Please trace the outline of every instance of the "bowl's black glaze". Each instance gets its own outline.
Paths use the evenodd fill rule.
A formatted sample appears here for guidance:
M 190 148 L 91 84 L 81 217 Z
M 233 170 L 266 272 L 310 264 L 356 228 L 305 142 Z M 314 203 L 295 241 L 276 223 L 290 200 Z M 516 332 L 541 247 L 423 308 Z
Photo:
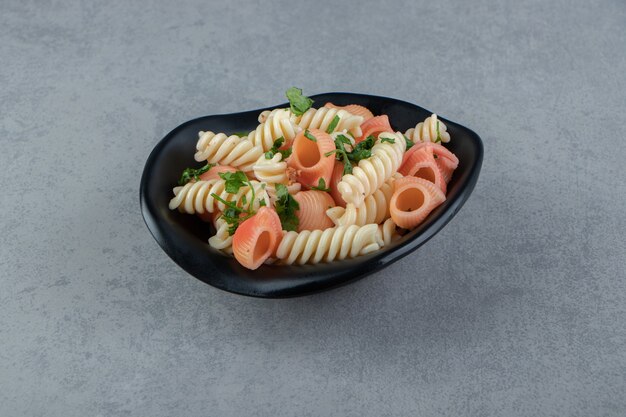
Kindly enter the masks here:
M 430 214 L 420 226 L 393 244 L 375 253 L 353 259 L 324 264 L 297 266 L 275 266 L 265 265 L 254 271 L 243 268 L 234 258 L 223 255 L 209 247 L 207 241 L 211 234 L 211 227 L 197 217 L 169 210 L 168 203 L 173 195 L 172 190 L 185 167 L 200 165 L 193 159 L 198 130 L 209 130 L 228 133 L 255 129 L 258 123 L 257 118 L 262 109 L 246 112 L 202 117 L 187 122 L 177 127 L 158 143 L 147 160 L 141 180 L 140 195 L 142 213 L 147 226 L 163 250 L 179 265 L 201 281 L 230 292 L 251 296 L 273 298 L 298 296 L 339 286 L 364 277 L 402 258 L 422 245 L 446 225 L 459 210 L 471 193 L 478 179 L 483 156 L 483 145 L 478 135 L 467 128 L 442 118 L 453 140 L 446 145 L 459 159 L 460 163 L 448 186 L 447 200 Z M 329 101 L 338 105 L 359 104 L 367 107 L 375 114 L 387 114 L 394 129 L 404 131 L 429 116 L 431 112 L 413 104 L 385 97 L 346 93 L 327 93 L 311 97 L 318 107 Z M 287 107 L 288 103 L 267 108 Z

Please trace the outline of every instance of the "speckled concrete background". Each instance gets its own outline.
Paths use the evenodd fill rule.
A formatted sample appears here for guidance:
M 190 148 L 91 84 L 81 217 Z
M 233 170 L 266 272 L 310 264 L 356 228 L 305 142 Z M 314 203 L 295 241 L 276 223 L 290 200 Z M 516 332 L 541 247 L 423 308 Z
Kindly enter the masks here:
M 626 4 L 620 0 L 578 1 L 472 2 L 357 1 L 343 2 L 135 2 L 121 1 L 83 2 L 3 0 L 0 5 L 0 213 L 0 416 L 575 416 L 622 416 L 626 414 L 626 192 L 624 128 L 626 124 Z M 166 257 L 145 228 L 139 211 L 138 186 L 144 162 L 155 143 L 179 123 L 201 115 L 244 110 L 281 102 L 283 91 L 294 84 L 311 94 L 337 90 L 380 94 L 414 102 L 475 129 L 483 138 L 486 152 L 482 175 L 475 192 L 458 216 L 421 250 L 373 276 L 339 290 L 299 299 L 272 301 L 246 298 L 222 292 L 191 278 Z

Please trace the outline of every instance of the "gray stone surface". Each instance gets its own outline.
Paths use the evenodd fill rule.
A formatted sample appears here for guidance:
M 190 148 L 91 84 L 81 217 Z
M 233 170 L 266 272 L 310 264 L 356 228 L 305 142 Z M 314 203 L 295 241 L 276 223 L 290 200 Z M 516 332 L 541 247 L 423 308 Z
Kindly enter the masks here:
M 626 414 L 626 189 L 624 129 L 626 125 L 626 6 L 622 0 L 495 2 L 290 1 L 84 2 L 3 0 L 0 4 L 0 213 L 0 416 L 515 416 L 622 416 Z M 144 162 L 155 143 L 179 123 L 201 115 L 250 109 L 282 101 L 283 91 L 294 84 L 311 94 L 335 90 L 379 94 L 415 102 L 477 131 L 483 137 L 486 151 L 482 175 L 475 192 L 456 218 L 422 249 L 373 276 L 341 289 L 300 299 L 260 300 L 231 295 L 203 284 L 181 270 L 160 250 L 144 225 L 139 211 L 138 186 Z

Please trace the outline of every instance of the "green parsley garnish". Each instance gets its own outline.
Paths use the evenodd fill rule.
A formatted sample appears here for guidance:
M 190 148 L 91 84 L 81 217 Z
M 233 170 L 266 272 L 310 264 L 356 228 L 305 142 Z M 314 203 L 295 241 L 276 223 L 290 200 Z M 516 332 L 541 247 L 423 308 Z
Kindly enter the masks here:
M 305 131 L 304 136 L 308 139 L 314 142 L 317 142 L 317 139 L 312 135 L 308 129 L 306 130 Z
M 294 87 L 290 87 L 286 92 L 286 96 L 290 103 L 291 112 L 297 116 L 304 114 L 313 104 L 313 100 L 303 95 L 301 89 Z
M 312 190 L 316 190 L 328 192 L 331 190 L 328 188 L 326 188 L 326 186 L 324 178 L 320 178 L 317 186 L 311 187 Z
M 235 203 L 225 200 L 215 193 L 210 194 L 212 197 L 223 203 L 226 207 L 221 216 L 229 225 L 229 234 L 233 235 L 237 229 L 240 223 L 251 217 L 256 213 L 252 207 L 255 197 L 255 190 L 247 176 L 241 171 L 235 172 L 226 172 L 217 174 L 225 181 L 225 192 L 232 194 L 238 193 L 240 188 L 247 185 L 251 191 L 251 197 L 250 204 L 247 208 L 245 207 L 248 203 L 246 195 L 242 195 L 241 199 L 243 207 L 238 207 Z M 264 201 L 260 199 L 260 205 L 264 205 Z
M 239 207 L 234 203 L 223 199 L 215 193 L 212 193 L 211 196 L 217 200 L 223 203 L 226 207 L 220 217 L 224 219 L 229 225 L 229 235 L 233 235 L 241 223 L 251 217 L 255 214 L 250 208 L 246 209 Z
M 383 137 L 385 138 L 381 138 L 381 143 L 386 142 L 393 144 L 395 144 L 395 139 L 391 138 L 389 138 Z
M 335 139 L 335 143 L 336 149 L 325 154 L 325 157 L 335 153 L 337 161 L 338 160 L 344 163 L 343 175 L 351 174 L 353 169 L 353 164 L 357 164 L 361 159 L 365 159 L 371 157 L 371 150 L 375 143 L 375 137 L 372 135 L 368 136 L 365 140 L 355 145 L 351 151 L 346 150 L 345 145 L 351 145 L 352 143 L 349 138 L 342 134 L 338 134 Z
M 403 135 L 406 143 L 406 150 L 409 150 L 413 145 L 414 147 L 414 142 L 405 135 Z
M 197 181 L 199 180 L 199 175 L 200 175 L 206 172 L 210 169 L 216 165 L 208 163 L 202 167 L 197 169 L 191 168 L 186 168 L 183 172 L 178 182 L 179 185 L 184 185 L 193 179 Z
M 282 160 L 284 160 L 290 156 L 293 150 L 289 149 L 282 150 L 278 149 L 283 145 L 284 141 L 284 137 L 281 136 L 274 141 L 272 148 L 265 153 L 265 158 L 268 159 L 272 159 L 276 153 L 280 153 L 282 156 Z
M 340 121 L 340 117 L 337 115 L 336 114 L 327 128 L 326 131 L 329 134 L 333 132 L 338 125 Z
M 342 134 L 336 135 L 335 142 L 336 149 L 325 154 L 325 156 L 329 156 L 334 152 L 336 156 L 336 159 L 343 162 L 344 166 L 343 173 L 344 175 L 352 173 L 352 165 L 349 160 L 348 153 L 344 145 L 351 145 L 352 142 L 349 139 L 349 138 Z
M 241 171 L 237 171 L 235 172 L 223 172 L 218 174 L 225 182 L 225 188 L 226 192 L 233 194 L 237 193 L 241 187 L 247 184 L 250 185 L 251 189 L 254 191 L 246 175 Z
M 436 144 L 437 142 L 441 143 L 442 139 L 441 140 L 440 129 L 440 122 L 438 121 L 437 120 L 436 129 L 437 136 L 435 142 Z
M 348 152 L 348 157 L 352 162 L 357 163 L 362 159 L 366 159 L 371 157 L 371 150 L 375 143 L 375 138 L 372 134 L 365 139 L 366 140 L 359 142 L 349 154 Z
M 249 134 L 249 132 L 239 131 L 241 132 L 235 132 L 231 134 L 234 135 L 235 135 L 239 137 L 247 137 Z
M 276 211 L 280 219 L 283 230 L 292 231 L 296 231 L 299 224 L 299 220 L 295 213 L 300 208 L 298 202 L 290 195 L 286 186 L 282 184 L 275 184 L 276 193 L 277 199 L 275 203 Z

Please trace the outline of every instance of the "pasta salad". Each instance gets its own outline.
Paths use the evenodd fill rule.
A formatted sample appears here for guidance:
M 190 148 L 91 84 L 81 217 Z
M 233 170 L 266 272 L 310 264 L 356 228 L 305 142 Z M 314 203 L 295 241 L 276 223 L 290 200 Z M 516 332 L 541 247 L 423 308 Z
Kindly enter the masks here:
M 194 158 L 205 166 L 184 169 L 169 203 L 169 209 L 196 215 L 214 226 L 215 234 L 208 239 L 209 246 L 233 257 L 243 266 L 253 270 L 265 263 L 298 264 L 328 262 L 356 257 L 379 250 L 423 222 L 430 212 L 446 200 L 447 185 L 459 163 L 458 158 L 443 145 L 451 139 L 446 126 L 433 114 L 404 133 L 393 130 L 387 115 L 374 115 L 368 108 L 355 104 L 337 106 L 329 102 L 315 109 L 313 100 L 303 95 L 300 89 L 293 87 L 285 92 L 291 106 L 261 112 L 258 126 L 251 132 L 230 133 L 199 131 Z

